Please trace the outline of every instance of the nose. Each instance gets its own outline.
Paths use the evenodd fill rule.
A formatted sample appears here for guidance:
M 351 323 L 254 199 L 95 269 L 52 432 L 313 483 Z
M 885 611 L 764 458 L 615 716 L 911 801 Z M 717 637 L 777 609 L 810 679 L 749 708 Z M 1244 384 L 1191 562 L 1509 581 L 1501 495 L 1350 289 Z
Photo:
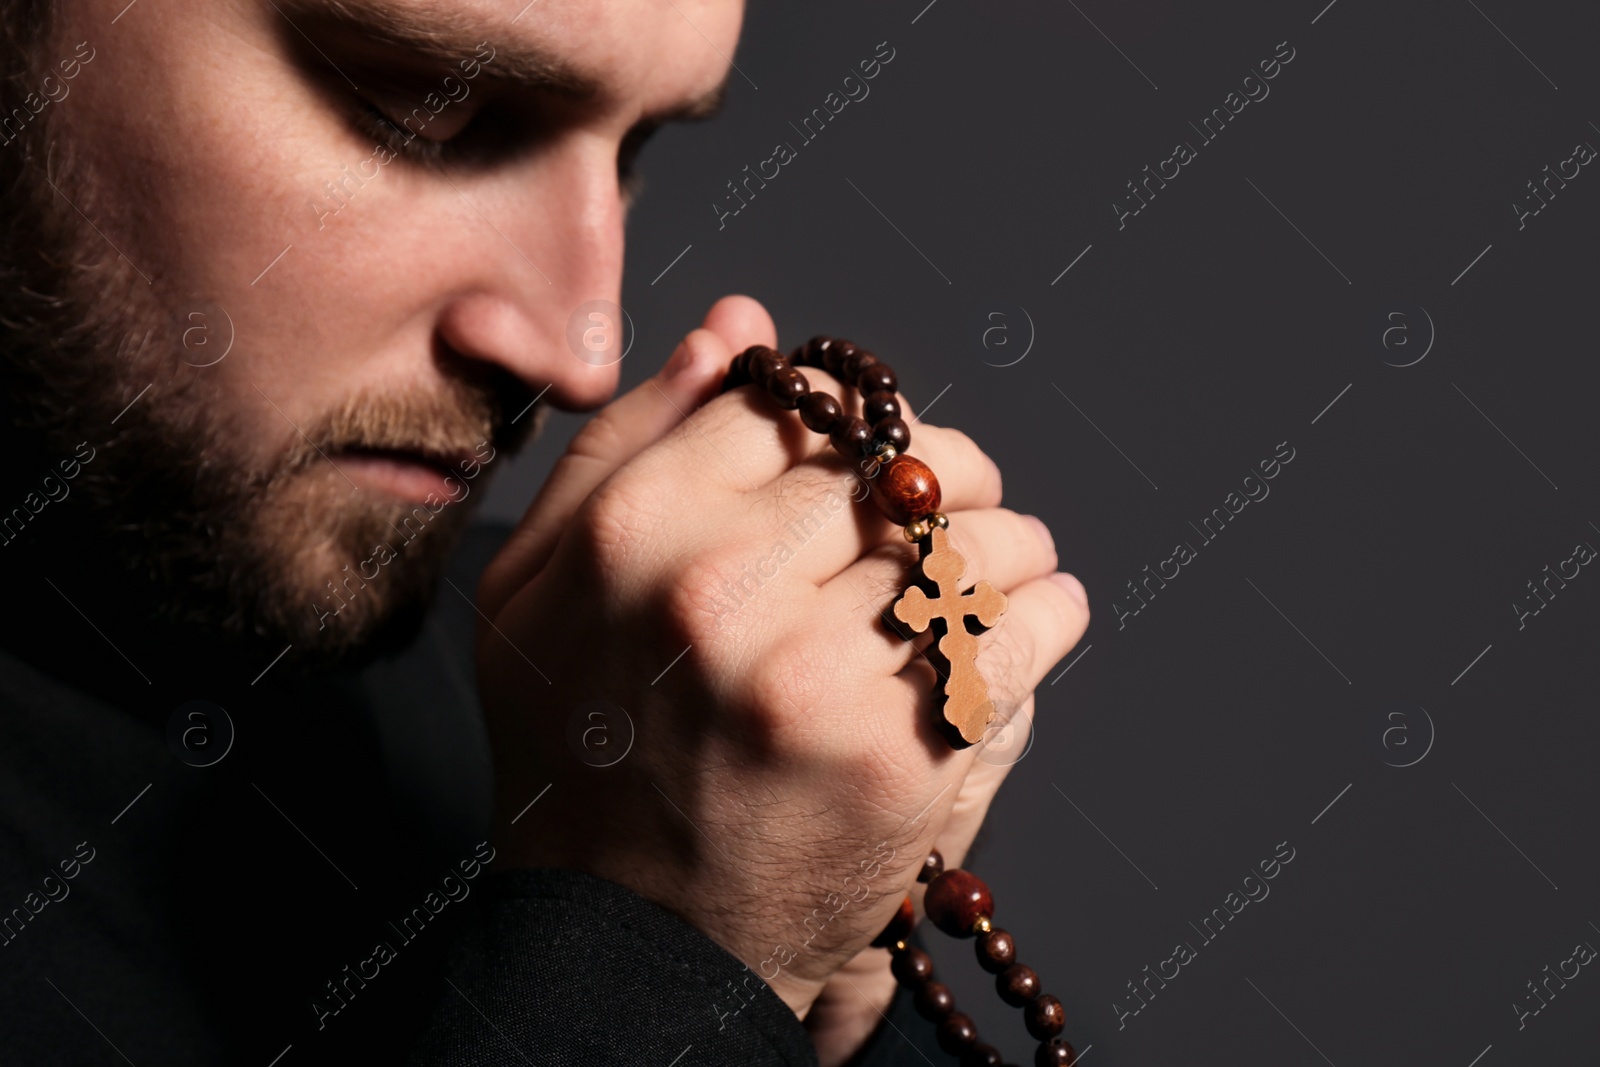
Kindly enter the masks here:
M 577 412 L 601 406 L 616 391 L 627 319 L 614 313 L 619 303 L 624 240 L 624 208 L 616 172 L 616 141 L 597 135 L 575 133 L 524 167 L 475 181 L 456 180 L 454 193 L 462 223 L 472 236 L 462 252 L 467 284 L 457 286 L 438 315 L 439 339 L 460 356 L 497 365 L 517 377 L 556 407 Z

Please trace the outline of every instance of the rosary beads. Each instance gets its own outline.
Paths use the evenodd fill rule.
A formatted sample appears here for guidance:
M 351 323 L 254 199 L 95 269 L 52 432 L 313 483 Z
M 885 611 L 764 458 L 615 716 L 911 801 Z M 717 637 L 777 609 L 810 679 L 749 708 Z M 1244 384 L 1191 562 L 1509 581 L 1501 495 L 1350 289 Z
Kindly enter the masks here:
M 1069 1067 L 1077 1062 L 1074 1047 L 1059 1036 L 1065 1027 L 1065 1011 L 1058 998 L 1043 991 L 1037 972 L 1019 961 L 1013 935 L 991 923 L 994 910 L 991 892 L 980 878 L 960 868 L 945 869 L 941 854 L 934 848 L 927 857 L 917 879 L 928 884 L 924 902 L 928 918 L 945 934 L 959 938 L 974 937 L 979 966 L 996 976 L 996 991 L 1007 1004 L 1022 1009 L 1028 1033 L 1040 1042 L 1034 1056 L 1035 1067 Z M 916 1011 L 937 1026 L 936 1037 L 941 1049 L 960 1058 L 961 1067 L 1000 1067 L 1004 1063 L 997 1048 L 978 1041 L 976 1026 L 970 1016 L 956 1010 L 950 989 L 934 978 L 931 956 L 908 943 L 916 920 L 909 895 L 873 945 L 891 951 L 891 971 L 899 983 L 913 994 Z
M 894 607 L 894 616 L 918 633 L 931 629 L 940 636 L 926 655 L 940 677 L 938 696 L 947 740 L 958 749 L 980 741 L 996 710 L 977 664 L 977 634 L 997 624 L 1005 609 L 1006 597 L 985 580 L 963 592 L 964 559 L 948 542 L 949 519 L 938 510 L 942 498 L 938 480 L 927 465 L 906 453 L 912 439 L 895 392 L 898 382 L 895 371 L 871 353 L 850 342 L 818 336 L 796 349 L 791 358 L 763 345 L 751 346 L 735 358 L 722 387 L 726 390 L 751 383 L 767 391 L 783 408 L 798 409 L 807 428 L 827 435 L 836 452 L 860 466 L 877 507 L 921 550 L 923 582 L 908 589 Z M 861 393 L 865 418 L 846 415 L 839 401 L 827 393 L 813 392 L 799 366 L 818 366 Z
M 786 356 L 767 346 L 752 346 L 736 356 L 722 386 L 726 390 L 754 383 L 786 409 L 798 410 L 806 428 L 828 436 L 834 449 L 861 469 L 879 509 L 921 552 L 922 581 L 909 587 L 894 605 L 894 616 L 917 632 L 933 629 L 940 637 L 927 656 L 941 677 L 939 694 L 946 739 L 957 749 L 980 741 L 995 710 L 976 662 L 977 638 L 969 619 L 977 622 L 977 632 L 997 624 L 1006 606 L 1005 596 L 985 580 L 963 591 L 964 560 L 949 543 L 938 480 L 927 465 L 907 454 L 911 436 L 895 391 L 899 382 L 893 369 L 856 344 L 819 335 Z M 927 884 L 924 909 L 936 928 L 956 938 L 974 937 L 979 966 L 996 976 L 996 990 L 1005 1002 L 1023 1010 L 1027 1031 L 1040 1042 L 1034 1057 L 1035 1067 L 1070 1067 L 1077 1059 L 1074 1048 L 1059 1036 L 1066 1026 L 1062 1002 L 1044 991 L 1037 973 L 1016 959 L 1016 943 L 1009 933 L 992 925 L 993 901 L 989 888 L 977 876 L 958 868 L 946 869 L 937 848 L 927 857 L 917 879 Z M 994 1046 L 980 1042 L 972 1018 L 956 1010 L 950 989 L 934 979 L 931 956 L 908 943 L 916 922 L 910 895 L 872 945 L 890 949 L 892 974 L 913 996 L 917 1012 L 936 1025 L 939 1047 L 960 1058 L 961 1067 L 1002 1067 L 1003 1059 Z M 819 367 L 862 394 L 864 418 L 846 415 L 840 402 L 827 393 L 812 392 L 801 366 Z

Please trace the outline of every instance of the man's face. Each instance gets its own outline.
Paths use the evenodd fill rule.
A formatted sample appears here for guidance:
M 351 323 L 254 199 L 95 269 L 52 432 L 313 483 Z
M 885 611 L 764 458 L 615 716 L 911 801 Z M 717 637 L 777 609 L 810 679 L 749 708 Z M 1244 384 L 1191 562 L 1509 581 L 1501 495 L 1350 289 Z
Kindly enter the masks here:
M 655 123 L 709 111 L 734 51 L 741 13 L 737 0 L 141 0 L 67 0 L 41 66 L 79 59 L 68 95 L 47 105 L 55 190 L 45 190 L 80 267 L 64 296 L 85 320 L 104 319 L 82 343 L 76 380 L 99 381 L 78 419 L 132 405 L 111 423 L 52 427 L 75 440 L 102 435 L 104 521 L 143 526 L 179 614 L 227 616 L 230 628 L 333 652 L 364 644 L 431 589 L 471 493 L 535 423 L 534 398 L 571 410 L 596 406 L 616 389 L 616 363 L 579 357 L 568 339 L 569 319 L 585 302 L 619 300 L 628 159 Z M 159 502 L 182 518 L 130 513 Z

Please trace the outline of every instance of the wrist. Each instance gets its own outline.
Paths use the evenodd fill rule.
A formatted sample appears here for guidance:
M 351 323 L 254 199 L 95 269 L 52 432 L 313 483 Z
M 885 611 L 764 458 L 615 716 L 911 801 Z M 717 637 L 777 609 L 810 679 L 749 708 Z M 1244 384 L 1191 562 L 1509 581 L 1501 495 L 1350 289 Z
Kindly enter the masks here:
M 851 1062 L 883 1025 L 899 987 L 890 970 L 890 954 L 882 950 L 868 948 L 829 979 L 803 1022 L 817 1052 L 820 1067 L 834 1067 Z

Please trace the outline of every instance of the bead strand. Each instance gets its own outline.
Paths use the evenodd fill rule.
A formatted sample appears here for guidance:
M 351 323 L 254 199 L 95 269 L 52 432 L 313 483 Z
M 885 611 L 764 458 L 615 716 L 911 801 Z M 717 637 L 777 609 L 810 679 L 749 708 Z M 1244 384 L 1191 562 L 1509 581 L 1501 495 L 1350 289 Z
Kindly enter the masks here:
M 1010 933 L 993 925 L 994 906 L 991 892 L 980 878 L 960 868 L 945 869 L 940 852 L 932 850 L 917 878 L 929 885 L 924 901 L 927 916 L 941 931 L 956 938 L 976 937 L 975 950 L 980 967 L 996 976 L 996 991 L 1007 1004 L 1023 1009 L 1025 1025 L 1030 1035 L 1040 1042 L 1033 1059 L 1037 1067 L 1068 1067 L 1077 1061 L 1073 1047 L 1059 1036 L 1065 1028 L 1065 1011 L 1059 999 L 1044 991 L 1036 971 L 1017 960 L 1016 942 Z M 875 946 L 904 944 L 915 919 L 909 895 Z M 898 969 L 895 976 L 909 986 Z
M 816 336 L 786 356 L 769 346 L 753 345 L 736 356 L 724 380 L 723 391 L 751 384 L 769 395 L 786 410 L 797 410 L 807 429 L 827 436 L 836 452 L 857 466 L 870 483 L 875 505 L 914 543 L 927 541 L 935 528 L 948 528 L 948 518 L 938 511 L 942 495 L 935 475 L 924 463 L 906 454 L 912 438 L 896 393 L 898 380 L 894 370 L 870 352 L 847 340 Z M 936 848 L 925 859 L 917 880 L 929 884 L 925 902 L 928 917 L 942 930 L 954 937 L 975 937 L 979 964 L 995 977 L 1000 998 L 1023 1011 L 1026 1028 L 1040 1043 L 1033 1058 L 1037 1067 L 1066 1067 L 1077 1062 L 1074 1048 L 1059 1036 L 1065 1026 L 1065 1011 L 1057 998 L 1043 991 L 1037 973 L 1017 960 L 1013 936 L 992 924 L 993 899 L 985 883 L 965 870 L 946 868 Z M 1002 1056 L 993 1046 L 979 1042 L 973 1019 L 957 1010 L 949 988 L 934 978 L 931 956 L 908 943 L 916 922 L 912 899 L 906 895 L 893 919 L 872 944 L 890 950 L 892 975 L 913 994 L 917 1012 L 936 1024 L 939 1047 L 960 1058 L 961 1067 L 1002 1067 Z M 813 392 L 801 367 L 819 368 L 860 393 L 864 418 L 845 414 L 844 406 L 830 394 Z
M 899 984 L 911 992 L 916 1012 L 936 1026 L 936 1040 L 942 1050 L 959 1058 L 960 1067 L 1005 1067 L 1002 1055 L 994 1046 L 979 1041 L 976 1025 L 969 1016 L 956 1010 L 953 994 L 947 986 L 935 979 L 932 958 L 925 952 L 907 943 L 916 922 L 911 899 L 908 895 L 894 917 L 873 945 L 888 948 L 891 954 L 891 971 Z M 930 855 L 918 877 L 919 881 L 930 882 L 942 869 L 942 861 L 936 851 Z
M 818 336 L 800 346 L 789 357 L 763 344 L 749 347 L 735 358 L 724 381 L 724 391 L 750 383 L 769 394 L 782 408 L 799 411 L 804 426 L 828 437 L 836 452 L 860 466 L 871 483 L 873 500 L 888 519 L 903 528 L 908 541 L 923 541 L 934 527 L 948 527 L 948 520 L 938 509 L 942 499 L 938 480 L 927 465 L 906 454 L 912 439 L 897 396 L 898 378 L 892 367 L 850 341 Z M 834 376 L 846 389 L 855 388 L 862 396 L 864 418 L 844 414 L 843 406 L 829 394 L 812 392 L 800 366 L 817 367 Z

